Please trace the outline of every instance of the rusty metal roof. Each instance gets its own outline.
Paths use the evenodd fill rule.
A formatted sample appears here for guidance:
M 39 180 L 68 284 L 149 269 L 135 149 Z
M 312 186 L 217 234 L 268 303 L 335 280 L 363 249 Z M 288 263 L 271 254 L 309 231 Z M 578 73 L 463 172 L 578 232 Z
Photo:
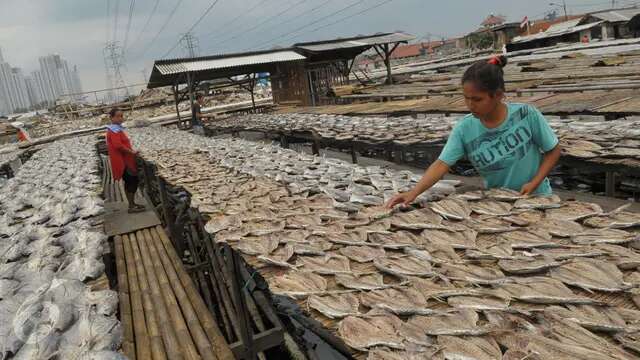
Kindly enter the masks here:
M 312 42 L 294 44 L 295 48 L 316 52 L 324 51 L 328 51 L 357 48 L 367 48 L 378 45 L 394 43 L 407 42 L 417 38 L 413 35 L 402 32 L 396 32 L 394 33 L 386 33 L 348 38 L 328 40 L 324 41 Z

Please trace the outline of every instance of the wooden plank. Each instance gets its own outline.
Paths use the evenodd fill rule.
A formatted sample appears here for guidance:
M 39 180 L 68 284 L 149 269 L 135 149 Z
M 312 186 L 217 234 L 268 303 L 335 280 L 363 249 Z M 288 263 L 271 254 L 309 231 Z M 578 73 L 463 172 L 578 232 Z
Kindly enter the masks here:
M 147 325 L 152 356 L 154 360 L 160 360 L 167 359 L 166 352 L 164 348 L 163 341 L 159 330 L 157 316 L 157 306 L 154 305 L 154 299 L 153 299 L 142 260 L 140 248 L 144 246 L 139 235 L 130 234 L 130 238 L 136 270 L 138 277 L 139 286 L 143 304 L 145 320 Z
M 139 360 L 147 360 L 152 359 L 150 344 L 149 339 L 140 290 L 138 285 L 137 272 L 134 259 L 130 236 L 128 235 L 123 235 L 123 239 L 125 259 L 127 267 L 128 283 L 130 292 L 131 306 L 135 339 L 136 357 Z
M 122 344 L 123 352 L 128 359 L 136 360 L 135 343 L 129 291 L 126 265 L 125 260 L 123 241 L 121 236 L 116 236 L 114 239 L 115 254 L 116 260 L 116 267 L 118 282 L 118 288 L 120 315 L 120 320 L 123 327 L 123 340 Z
M 169 359 L 184 359 L 178 338 L 169 315 L 169 311 L 165 302 L 160 285 L 148 246 L 143 236 L 142 241 L 140 247 L 143 265 L 148 276 L 149 285 L 152 296 L 155 299 L 154 306 L 157 310 L 156 314 L 165 349 Z
M 148 229 L 142 231 L 153 256 L 154 250 L 161 261 L 179 304 L 190 332 L 197 347 L 199 352 L 203 359 L 219 359 L 214 353 L 213 345 L 209 340 L 201 324 L 193 305 L 190 300 L 164 247 L 158 236 L 153 238 Z M 209 312 L 205 305 L 204 311 Z
M 171 324 L 175 330 L 176 335 L 180 340 L 180 346 L 183 354 L 186 359 L 200 359 L 199 355 L 184 318 L 164 268 L 155 247 L 151 246 L 148 249 L 151 260 L 153 264 L 154 272 L 157 278 L 167 311 L 171 320 Z

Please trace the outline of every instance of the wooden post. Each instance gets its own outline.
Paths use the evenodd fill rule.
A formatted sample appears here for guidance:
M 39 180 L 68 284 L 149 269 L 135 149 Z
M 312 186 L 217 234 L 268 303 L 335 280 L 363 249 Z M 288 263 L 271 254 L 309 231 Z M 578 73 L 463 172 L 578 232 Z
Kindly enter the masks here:
M 313 155 L 318 156 L 320 155 L 319 146 L 319 144 L 317 140 L 314 140 L 312 143 L 312 151 Z
M 353 164 L 357 164 L 358 160 L 357 156 L 357 152 L 353 143 L 350 149 L 351 156 L 352 158 L 352 162 Z
M 180 257 L 183 257 L 184 251 L 182 240 L 182 235 L 176 227 L 175 224 L 175 218 L 173 214 L 169 205 L 169 199 L 168 199 L 165 181 L 161 178 L 158 178 L 160 197 L 161 202 L 164 216 L 167 226 L 177 252 Z
M 393 84 L 392 74 L 391 70 L 390 57 L 391 52 L 389 50 L 389 44 L 384 44 L 384 54 L 385 56 L 384 61 L 387 71 L 387 84 L 389 85 Z
M 194 108 L 194 102 L 193 83 L 192 75 L 189 71 L 187 74 L 187 80 L 189 95 L 190 103 L 190 107 L 192 115 L 192 119 L 189 127 L 193 127 L 193 121 L 195 117 Z
M 605 189 L 605 193 L 607 197 L 614 197 L 615 195 L 616 176 L 615 172 L 609 171 L 606 172 Z
M 178 127 L 179 129 L 182 128 L 182 120 L 180 114 L 179 108 L 178 106 L 180 101 L 179 98 L 178 89 L 178 85 L 176 82 L 172 88 L 174 95 L 176 112 L 178 121 Z

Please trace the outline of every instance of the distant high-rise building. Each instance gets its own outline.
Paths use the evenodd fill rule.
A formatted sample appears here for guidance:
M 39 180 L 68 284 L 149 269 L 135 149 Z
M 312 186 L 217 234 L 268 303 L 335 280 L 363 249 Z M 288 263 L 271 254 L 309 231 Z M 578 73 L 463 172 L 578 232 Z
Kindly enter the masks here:
M 0 115 L 14 112 L 18 110 L 28 110 L 42 105 L 51 106 L 63 95 L 82 93 L 82 88 L 79 73 L 76 66 L 71 66 L 58 55 L 49 55 L 39 58 L 39 70 L 31 72 L 30 76 L 25 75 L 21 68 L 13 67 L 5 61 L 2 53 L 0 50 Z M 81 99 L 80 95 L 67 96 L 67 100 L 77 101 Z

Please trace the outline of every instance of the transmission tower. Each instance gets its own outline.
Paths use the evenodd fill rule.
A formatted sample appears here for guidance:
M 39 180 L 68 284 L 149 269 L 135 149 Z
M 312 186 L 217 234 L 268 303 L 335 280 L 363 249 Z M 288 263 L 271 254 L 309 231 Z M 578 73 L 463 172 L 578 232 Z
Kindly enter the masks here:
M 126 96 L 128 97 L 129 93 L 125 83 L 120 69 L 125 67 L 125 63 L 123 49 L 116 41 L 111 41 L 106 43 L 104 50 L 105 60 L 105 64 L 107 71 L 107 76 L 110 77 L 110 88 L 123 88 Z M 108 92 L 114 101 L 113 96 L 118 96 L 118 89 L 114 91 Z
M 187 32 L 182 36 L 180 40 L 180 44 L 187 56 L 191 58 L 199 56 L 199 43 L 198 39 L 194 36 L 192 32 Z

